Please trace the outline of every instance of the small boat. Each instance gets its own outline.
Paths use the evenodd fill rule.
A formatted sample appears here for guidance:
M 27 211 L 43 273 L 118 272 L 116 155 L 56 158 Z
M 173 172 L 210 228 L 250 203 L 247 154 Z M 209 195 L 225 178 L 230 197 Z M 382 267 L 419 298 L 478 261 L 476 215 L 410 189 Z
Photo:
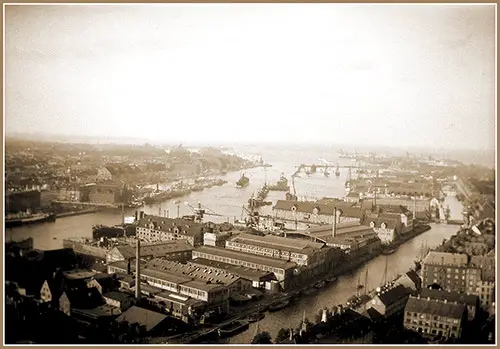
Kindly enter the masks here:
M 326 283 L 324 282 L 326 281 L 322 281 L 318 282 L 314 287 L 317 289 L 320 289 L 324 287 Z
M 336 282 L 338 279 L 337 277 L 330 277 L 332 278 L 328 278 L 326 281 L 330 283 Z
M 388 255 L 392 254 L 397 250 L 394 248 L 385 248 L 382 252 L 383 255 Z
M 290 301 L 286 299 L 287 300 L 285 300 L 269 305 L 268 309 L 271 313 L 272 312 L 278 311 L 286 307 L 290 304 Z
M 252 323 L 257 322 L 261 320 L 265 317 L 265 314 L 260 312 L 257 312 L 259 313 L 255 313 L 250 315 L 245 319 L 250 323 Z
M 229 337 L 248 329 L 249 325 L 248 321 L 239 320 L 235 320 L 228 324 L 223 326 L 218 329 L 219 336 L 222 338 Z

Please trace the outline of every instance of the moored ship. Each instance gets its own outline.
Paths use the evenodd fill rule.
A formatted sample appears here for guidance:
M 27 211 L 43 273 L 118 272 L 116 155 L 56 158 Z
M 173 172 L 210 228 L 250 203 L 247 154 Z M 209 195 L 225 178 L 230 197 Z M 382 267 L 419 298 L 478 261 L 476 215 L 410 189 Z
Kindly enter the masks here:
M 40 223 L 47 222 L 55 222 L 56 218 L 56 215 L 52 213 L 37 213 L 33 214 L 29 213 L 21 213 L 23 214 L 9 215 L 5 216 L 5 227 L 10 228 L 8 227 L 20 226 L 30 224 Z
M 232 322 L 219 328 L 218 333 L 219 331 L 219 336 L 223 338 L 232 336 L 245 330 L 249 328 L 249 321 L 236 320 Z
M 274 185 L 268 186 L 268 189 L 272 191 L 289 191 L 290 187 L 288 184 L 288 180 L 283 173 L 282 174 L 279 181 Z

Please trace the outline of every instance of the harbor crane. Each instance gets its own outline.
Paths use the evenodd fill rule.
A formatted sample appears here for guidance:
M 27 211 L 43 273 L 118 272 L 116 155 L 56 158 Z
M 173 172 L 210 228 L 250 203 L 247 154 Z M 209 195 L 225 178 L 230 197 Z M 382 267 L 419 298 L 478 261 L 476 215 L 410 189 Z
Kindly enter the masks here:
M 208 208 L 204 206 L 199 201 L 197 207 L 192 206 L 189 202 L 188 203 L 187 201 L 183 203 L 193 211 L 194 215 L 188 216 L 183 216 L 183 219 L 187 219 L 195 221 L 200 223 L 202 222 L 205 215 L 217 216 L 222 217 L 223 215 L 218 214 L 214 212 Z

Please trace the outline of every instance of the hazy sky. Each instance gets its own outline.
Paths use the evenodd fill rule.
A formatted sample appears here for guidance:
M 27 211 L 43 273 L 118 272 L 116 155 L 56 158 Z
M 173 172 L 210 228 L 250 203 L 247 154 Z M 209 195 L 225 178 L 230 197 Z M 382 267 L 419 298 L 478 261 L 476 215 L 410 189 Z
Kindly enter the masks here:
M 100 136 L 123 136 L 165 141 L 288 141 L 436 147 L 494 149 L 495 125 L 495 6 L 288 4 L 164 4 L 160 5 L 74 6 L 7 6 L 5 15 L 6 63 L 6 132 L 45 132 Z

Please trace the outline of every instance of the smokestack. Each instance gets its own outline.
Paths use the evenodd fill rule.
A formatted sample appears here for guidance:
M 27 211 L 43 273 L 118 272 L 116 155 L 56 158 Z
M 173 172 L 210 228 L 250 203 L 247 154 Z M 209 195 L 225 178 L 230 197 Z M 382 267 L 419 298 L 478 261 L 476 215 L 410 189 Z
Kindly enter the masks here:
M 332 237 L 335 237 L 336 233 L 336 226 L 337 214 L 336 216 L 337 211 L 336 207 L 334 207 L 333 216 L 332 234 Z
M 140 284 L 141 286 L 140 275 L 140 241 L 141 240 L 137 239 L 136 250 L 136 277 L 135 294 L 136 300 L 140 300 L 141 296 L 141 291 Z

